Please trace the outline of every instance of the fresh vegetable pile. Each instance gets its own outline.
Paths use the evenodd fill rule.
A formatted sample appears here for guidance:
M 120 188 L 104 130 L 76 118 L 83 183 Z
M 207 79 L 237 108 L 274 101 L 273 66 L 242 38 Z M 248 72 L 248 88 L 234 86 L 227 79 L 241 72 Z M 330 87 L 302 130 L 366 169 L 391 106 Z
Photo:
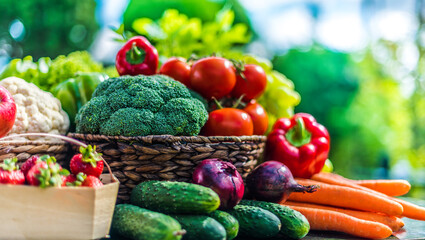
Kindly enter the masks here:
M 220 53 L 222 57 L 229 59 L 233 59 L 244 62 L 246 64 L 253 64 L 261 66 L 265 72 L 267 77 L 267 86 L 262 96 L 260 97 L 259 102 L 267 111 L 269 119 L 268 125 L 272 126 L 277 119 L 283 117 L 291 117 L 294 113 L 294 107 L 300 103 L 300 96 L 294 88 L 293 82 L 275 69 L 270 61 L 266 59 L 244 53 L 245 44 L 249 43 L 252 36 L 249 32 L 249 26 L 242 23 L 235 23 L 235 14 L 231 9 L 226 6 L 217 14 L 214 20 L 210 20 L 206 22 L 202 19 L 180 13 L 174 9 L 169 9 L 165 11 L 160 19 L 156 20 L 145 18 L 136 19 L 131 23 L 125 26 L 121 26 L 117 32 L 121 35 L 128 37 L 139 35 L 146 36 L 156 48 L 160 57 L 160 60 L 164 66 L 167 58 L 180 57 L 188 59 L 194 54 L 198 56 L 207 56 L 213 53 Z M 132 29 L 135 31 L 123 31 Z
M 209 111 L 208 122 L 202 124 L 201 135 L 210 136 L 224 136 L 263 135 L 268 127 L 268 119 L 266 111 L 255 99 L 259 98 L 266 88 L 267 78 L 265 71 L 261 66 L 254 64 L 246 64 L 221 57 L 211 56 L 198 59 L 192 59 L 188 61 L 182 58 L 173 57 L 168 59 L 159 69 L 159 73 L 173 78 L 203 97 L 209 104 Z M 147 39 L 141 36 L 135 36 L 127 41 L 117 54 L 116 61 L 116 67 L 120 75 L 156 75 L 159 58 L 156 50 Z M 160 131 L 140 131 L 122 134 L 127 136 L 156 134 Z M 162 134 L 180 135 L 184 134 L 191 135 L 197 134 L 200 132 L 176 132 L 167 128 Z M 76 131 L 92 133 L 99 132 L 98 130 L 90 131 L 81 128 Z M 224 109 L 218 99 L 227 105 Z M 229 103 L 233 102 L 239 98 L 231 107 Z M 114 133 L 108 135 L 118 135 Z
M 119 239 L 126 238 L 138 240 L 157 239 L 215 239 L 219 240 L 230 239 L 237 237 L 248 237 L 258 239 L 263 239 L 273 237 L 299 239 L 305 236 L 310 228 L 307 219 L 300 213 L 288 207 L 275 203 L 252 200 L 241 200 L 243 193 L 243 183 L 239 174 L 235 172 L 232 164 L 215 159 L 207 159 L 197 166 L 194 176 L 194 182 L 201 184 L 166 181 L 149 181 L 141 183 L 134 188 L 131 195 L 131 204 L 121 204 L 116 206 L 111 228 L 111 235 L 113 239 Z
M 268 61 L 230 51 L 228 55 L 180 56 L 160 56 L 161 52 L 174 52 L 167 47 L 168 39 L 175 33 L 180 37 L 191 32 L 181 23 L 190 22 L 195 27 L 209 29 L 204 35 L 212 35 L 209 28 L 225 28 L 213 34 L 222 37 L 229 37 L 227 48 L 235 43 L 246 43 L 249 38 L 244 27 L 231 27 L 232 13 L 223 11 L 214 24 L 205 26 L 174 11 L 167 11 L 158 24 L 143 18 L 135 21 L 133 28 L 148 35 L 147 27 L 155 28 L 162 37 L 152 37 L 160 47 L 160 53 L 144 36 L 132 36 L 117 53 L 115 65 L 117 71 L 108 72 L 85 52 L 77 52 L 54 59 L 42 58 L 36 63 L 29 57 L 12 61 L 0 76 L 0 102 L 0 137 L 30 132 L 47 133 L 62 135 L 75 129 L 76 133 L 131 137 L 152 135 L 205 136 L 238 136 L 263 135 L 269 130 L 269 122 L 274 123 L 267 138 L 264 159 L 246 178 L 246 185 L 233 163 L 216 159 L 199 159 L 188 162 L 172 159 L 181 162 L 192 175 L 192 183 L 167 181 L 134 181 L 129 204 L 116 205 L 110 233 L 113 238 L 141 240 L 150 239 L 222 239 L 247 238 L 262 239 L 279 238 L 302 239 L 310 230 L 339 231 L 363 238 L 383 239 L 404 227 L 401 216 L 425 221 L 425 209 L 397 198 L 410 190 L 410 183 L 400 180 L 350 180 L 336 174 L 324 172 L 325 162 L 329 163 L 330 139 L 327 129 L 306 112 L 293 115 L 293 108 L 300 100 L 291 81 L 275 71 Z M 70 158 L 69 171 L 59 165 L 54 157 L 34 155 L 27 159 L 19 171 L 16 159 L 6 159 L 0 165 L 0 183 L 4 184 L 49 187 L 75 187 L 84 186 L 96 188 L 103 186 L 100 177 L 104 168 L 104 161 L 95 146 L 80 147 L 80 153 Z M 170 29 L 165 25 L 174 16 L 183 20 Z M 200 42 L 190 43 L 191 52 L 202 53 L 205 49 L 196 47 Z M 156 157 L 154 161 L 165 161 L 160 173 L 171 171 L 164 159 Z M 209 151 L 210 146 L 199 145 L 199 152 Z M 144 152 L 148 149 L 139 145 L 134 149 Z M 135 169 L 141 175 L 148 175 L 143 169 Z M 240 39 L 231 39 L 240 34 Z M 122 176 L 130 177 L 125 171 Z
M 209 115 L 208 120 L 201 131 L 201 135 L 210 136 L 230 136 L 255 135 L 263 135 L 266 131 L 268 127 L 268 117 L 266 111 L 255 99 L 261 96 L 265 89 L 267 82 L 267 78 L 265 73 L 261 66 L 253 64 L 244 64 L 226 59 L 221 57 L 211 56 L 188 62 L 181 58 L 171 58 L 164 63 L 160 70 L 160 73 L 173 77 L 184 84 L 189 88 L 198 93 L 209 102 Z

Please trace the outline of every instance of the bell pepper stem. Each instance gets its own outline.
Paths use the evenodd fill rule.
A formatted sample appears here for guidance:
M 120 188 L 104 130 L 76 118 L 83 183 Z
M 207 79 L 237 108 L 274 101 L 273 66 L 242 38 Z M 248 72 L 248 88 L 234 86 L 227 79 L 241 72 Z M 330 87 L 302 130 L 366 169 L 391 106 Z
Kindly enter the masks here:
M 131 48 L 126 54 L 126 58 L 127 62 L 133 65 L 139 64 L 144 62 L 146 53 L 143 49 L 138 47 L 134 41 L 133 44 Z
M 302 118 L 300 117 L 299 117 L 295 119 L 296 123 L 295 126 L 288 131 L 285 136 L 289 143 L 296 147 L 300 147 L 310 142 L 311 140 L 311 133 L 305 128 L 305 124 Z

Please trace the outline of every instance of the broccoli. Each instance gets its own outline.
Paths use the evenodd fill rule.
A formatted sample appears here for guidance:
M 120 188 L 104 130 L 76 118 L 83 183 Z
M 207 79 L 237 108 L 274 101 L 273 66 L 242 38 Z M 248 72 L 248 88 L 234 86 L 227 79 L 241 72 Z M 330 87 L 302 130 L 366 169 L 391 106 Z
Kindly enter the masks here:
M 208 101 L 204 98 L 198 93 L 194 91 L 189 89 L 189 91 L 192 97 L 201 101 L 202 103 L 206 108 L 208 111 Z
M 110 135 L 135 136 L 156 135 L 166 134 L 171 135 L 197 135 L 207 120 L 208 113 L 203 103 L 199 100 L 192 96 L 189 90 L 181 83 L 163 75 L 145 76 L 123 76 L 114 78 L 110 78 L 100 83 L 93 94 L 92 99 L 80 109 L 76 117 L 76 131 L 80 133 L 84 133 Z

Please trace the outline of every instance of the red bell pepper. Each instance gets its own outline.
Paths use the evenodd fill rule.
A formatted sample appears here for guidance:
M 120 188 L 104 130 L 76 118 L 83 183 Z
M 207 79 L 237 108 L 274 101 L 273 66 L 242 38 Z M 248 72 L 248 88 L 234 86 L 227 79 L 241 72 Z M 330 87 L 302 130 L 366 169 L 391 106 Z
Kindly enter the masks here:
M 146 75 L 151 75 L 156 74 L 159 60 L 158 53 L 155 47 L 151 45 L 149 41 L 145 38 L 141 36 L 137 36 L 128 40 L 126 44 L 119 50 L 116 56 L 116 67 L 118 72 L 120 76 L 125 75 L 137 75 L 141 74 Z
M 329 153 L 330 145 L 330 138 L 327 129 L 322 125 L 316 122 L 315 118 L 309 114 L 303 113 L 297 113 L 291 118 L 282 118 L 276 121 L 271 132 L 268 136 L 266 147 L 265 160 L 275 160 L 284 163 L 291 171 L 294 177 L 309 178 L 314 174 L 320 172 L 324 165 Z

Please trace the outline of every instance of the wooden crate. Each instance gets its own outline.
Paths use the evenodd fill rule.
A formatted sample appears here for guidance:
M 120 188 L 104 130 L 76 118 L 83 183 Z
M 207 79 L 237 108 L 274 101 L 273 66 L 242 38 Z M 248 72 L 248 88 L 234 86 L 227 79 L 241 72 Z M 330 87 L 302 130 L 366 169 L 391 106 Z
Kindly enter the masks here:
M 107 235 L 109 231 L 117 196 L 119 186 L 119 182 L 114 177 L 109 174 L 104 174 L 100 177 L 105 185 L 97 189 L 86 187 L 41 188 L 32 186 L 0 185 L 0 239 L 98 239 Z

